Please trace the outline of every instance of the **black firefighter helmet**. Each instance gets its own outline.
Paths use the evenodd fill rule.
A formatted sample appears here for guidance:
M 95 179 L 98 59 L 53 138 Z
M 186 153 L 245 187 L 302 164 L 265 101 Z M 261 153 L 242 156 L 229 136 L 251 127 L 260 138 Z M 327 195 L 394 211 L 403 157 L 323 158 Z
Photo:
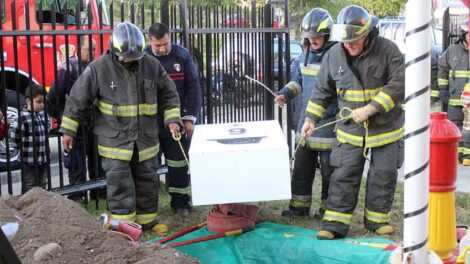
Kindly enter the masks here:
M 301 28 L 301 34 L 302 38 L 306 38 L 324 36 L 330 34 L 331 28 L 333 24 L 333 20 L 330 14 L 325 9 L 319 8 L 313 8 L 310 12 L 306 14 L 302 21 Z
M 337 41 L 347 43 L 354 42 L 362 38 L 366 37 L 369 33 L 378 23 L 378 18 L 369 14 L 364 8 L 356 5 L 351 5 L 344 8 L 339 14 L 337 19 L 337 23 L 333 25 L 330 40 Z
M 109 48 L 112 54 L 122 58 L 123 60 L 128 62 L 140 60 L 144 55 L 145 41 L 144 36 L 138 27 L 133 24 L 129 22 L 124 22 L 117 24 L 110 39 L 110 43 Z

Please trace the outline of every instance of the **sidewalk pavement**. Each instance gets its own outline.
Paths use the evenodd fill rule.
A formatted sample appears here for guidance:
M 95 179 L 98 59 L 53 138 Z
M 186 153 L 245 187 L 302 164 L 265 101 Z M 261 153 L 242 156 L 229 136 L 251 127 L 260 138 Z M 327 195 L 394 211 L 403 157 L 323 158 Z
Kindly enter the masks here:
M 456 185 L 457 187 L 457 191 L 463 192 L 470 193 L 470 166 L 466 166 L 460 165 L 458 167 L 458 172 Z

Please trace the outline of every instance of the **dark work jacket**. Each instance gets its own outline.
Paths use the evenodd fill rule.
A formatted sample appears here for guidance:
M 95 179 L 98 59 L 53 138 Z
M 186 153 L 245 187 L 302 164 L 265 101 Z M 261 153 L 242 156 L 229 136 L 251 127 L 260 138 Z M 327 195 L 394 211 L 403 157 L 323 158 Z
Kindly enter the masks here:
M 356 124 L 352 119 L 338 124 L 336 132 L 336 136 L 339 142 L 351 144 L 362 148 L 365 141 L 367 147 L 373 147 L 382 146 L 399 140 L 404 135 L 404 118 L 401 104 L 404 98 L 404 57 L 396 45 L 391 41 L 378 36 L 378 32 L 374 30 L 369 34 L 369 39 L 362 54 L 355 58 L 351 58 L 341 43 L 336 45 L 326 54 L 321 68 L 316 78 L 316 84 L 307 107 L 306 117 L 317 122 L 325 115 L 327 106 L 333 98 L 337 98 L 339 110 L 348 108 L 352 110 L 369 104 L 379 111 L 368 119 L 367 139 L 364 124 Z M 344 112 L 346 116 L 350 112 Z
M 74 84 L 66 104 L 61 125 L 60 132 L 68 135 L 75 136 L 77 127 L 86 117 L 86 111 L 91 106 L 96 106 L 96 118 L 94 131 L 98 138 L 98 151 L 101 156 L 113 159 L 131 160 L 135 144 L 139 152 L 139 160 L 143 161 L 152 158 L 158 153 L 159 143 L 158 136 L 157 113 L 161 113 L 165 128 L 171 123 L 181 123 L 179 98 L 174 83 L 156 59 L 150 56 L 146 55 L 131 69 L 125 67 L 115 60 L 111 54 L 105 54 L 90 64 Z

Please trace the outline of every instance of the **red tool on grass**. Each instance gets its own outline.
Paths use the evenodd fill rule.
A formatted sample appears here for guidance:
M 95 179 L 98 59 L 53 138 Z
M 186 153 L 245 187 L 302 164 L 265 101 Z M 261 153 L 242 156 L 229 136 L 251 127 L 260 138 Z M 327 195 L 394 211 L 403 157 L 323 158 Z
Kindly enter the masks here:
M 151 244 L 154 244 L 163 246 L 163 244 L 170 241 L 196 230 L 207 225 L 209 231 L 216 234 L 203 237 L 164 245 L 171 247 L 175 247 L 211 240 L 223 237 L 238 235 L 253 230 L 256 222 L 257 215 L 260 208 L 254 205 L 236 204 L 225 204 L 223 205 L 214 205 L 213 208 L 209 214 L 207 221 L 192 227 L 180 231 L 172 235 Z

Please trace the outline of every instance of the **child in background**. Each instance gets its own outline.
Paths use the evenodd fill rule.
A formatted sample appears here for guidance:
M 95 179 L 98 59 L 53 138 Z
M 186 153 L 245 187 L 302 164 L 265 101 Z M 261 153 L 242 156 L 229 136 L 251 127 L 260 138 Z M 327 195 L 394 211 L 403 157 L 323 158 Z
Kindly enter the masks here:
M 44 99 L 46 94 L 43 88 L 35 84 L 28 86 L 25 93 L 26 101 L 26 106 L 21 110 L 20 117 L 17 124 L 12 126 L 10 130 L 10 137 L 14 146 L 20 149 L 22 160 L 22 195 L 37 185 L 45 189 L 47 181 L 46 179 L 47 157 L 46 148 L 47 140 L 45 134 L 47 128 L 44 117 Z

